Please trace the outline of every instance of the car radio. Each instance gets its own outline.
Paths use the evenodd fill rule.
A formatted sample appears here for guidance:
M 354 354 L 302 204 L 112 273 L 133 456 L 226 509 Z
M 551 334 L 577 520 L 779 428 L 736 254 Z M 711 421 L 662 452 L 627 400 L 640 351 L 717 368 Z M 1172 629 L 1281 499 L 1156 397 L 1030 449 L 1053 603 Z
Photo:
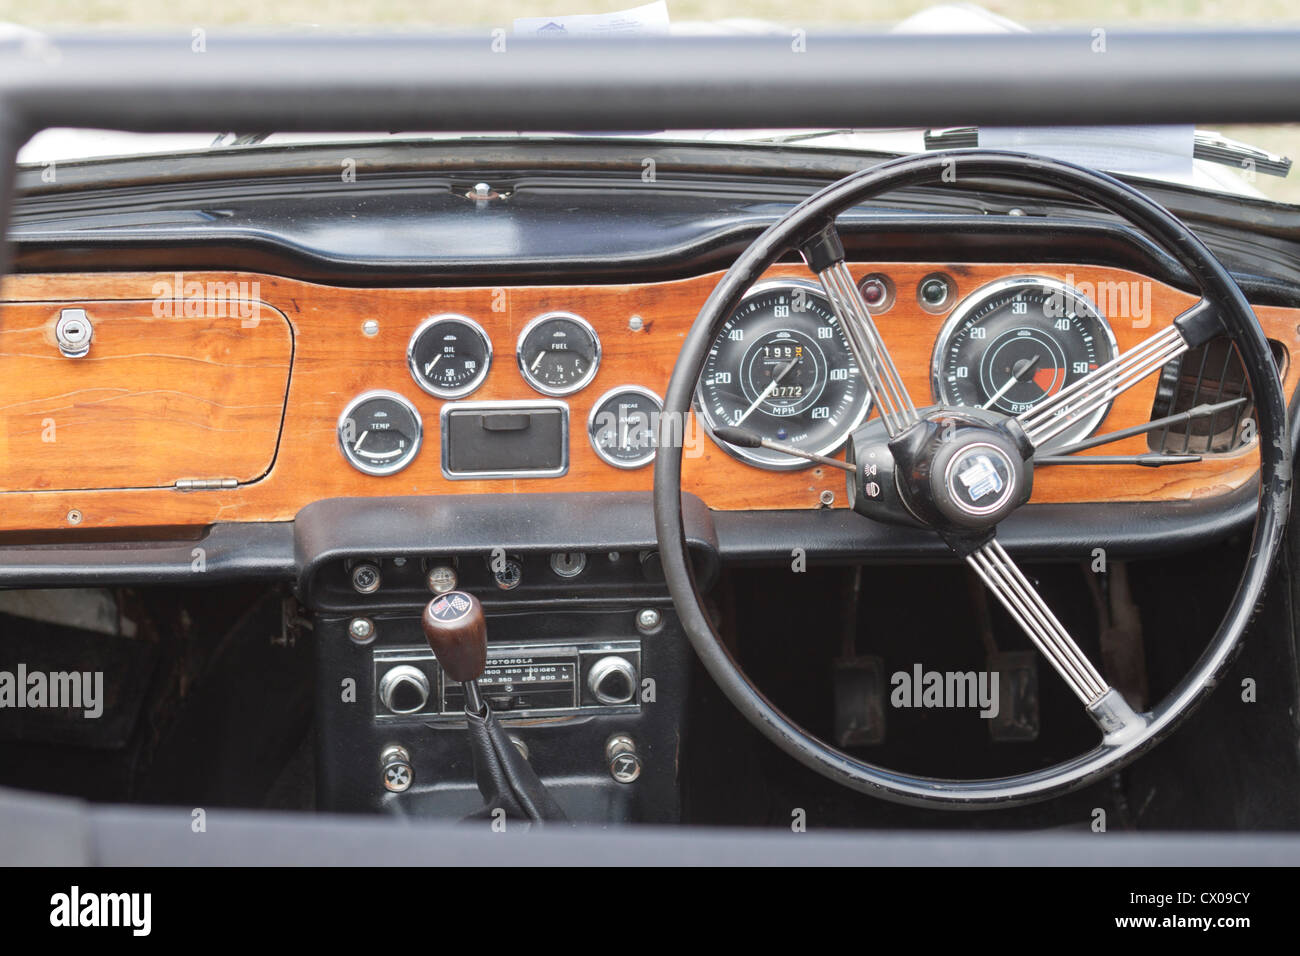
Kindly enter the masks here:
M 487 667 L 478 684 L 483 697 L 499 717 L 561 716 L 589 710 L 611 713 L 636 713 L 640 706 L 640 640 L 552 644 L 523 644 L 491 645 Z M 373 659 L 374 714 L 377 721 L 463 719 L 464 695 L 460 684 L 447 677 L 427 646 L 376 648 Z

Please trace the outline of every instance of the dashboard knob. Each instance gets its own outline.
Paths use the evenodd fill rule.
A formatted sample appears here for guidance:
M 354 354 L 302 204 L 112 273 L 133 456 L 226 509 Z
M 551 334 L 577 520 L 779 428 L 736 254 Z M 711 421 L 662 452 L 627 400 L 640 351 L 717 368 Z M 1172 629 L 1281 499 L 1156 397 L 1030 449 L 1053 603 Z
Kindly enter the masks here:
M 404 714 L 416 713 L 424 709 L 430 697 L 430 685 L 426 674 L 416 667 L 409 665 L 399 665 L 390 669 L 382 676 L 379 686 L 379 697 L 384 706 L 392 713 Z
M 643 764 L 634 740 L 625 734 L 612 736 L 606 743 L 605 753 L 610 774 L 617 783 L 628 784 L 635 782 L 641 775 Z
M 370 562 L 357 563 L 351 570 L 350 576 L 353 589 L 361 594 L 371 594 L 378 590 L 382 581 L 381 572 L 377 564 Z
M 591 692 L 601 704 L 611 705 L 624 704 L 631 701 L 636 692 L 636 669 L 627 659 L 620 656 L 608 656 L 600 659 L 592 666 L 588 674 L 587 685 Z

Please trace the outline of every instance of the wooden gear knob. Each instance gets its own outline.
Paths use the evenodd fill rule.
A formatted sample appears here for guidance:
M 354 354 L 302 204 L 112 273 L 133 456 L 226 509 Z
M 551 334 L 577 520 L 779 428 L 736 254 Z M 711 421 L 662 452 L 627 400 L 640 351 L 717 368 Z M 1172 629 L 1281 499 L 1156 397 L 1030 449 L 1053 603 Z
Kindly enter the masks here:
M 485 615 L 479 599 L 463 591 L 450 591 L 431 600 L 422 614 L 422 627 L 428 643 L 442 668 L 451 679 L 462 683 L 475 680 L 483 674 L 487 659 L 487 645 Z

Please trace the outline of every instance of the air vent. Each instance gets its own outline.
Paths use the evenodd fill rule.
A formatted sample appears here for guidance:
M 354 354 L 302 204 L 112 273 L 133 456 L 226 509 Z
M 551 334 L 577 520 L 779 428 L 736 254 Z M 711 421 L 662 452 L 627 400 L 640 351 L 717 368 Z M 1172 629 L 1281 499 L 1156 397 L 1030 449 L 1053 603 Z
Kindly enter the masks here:
M 1151 416 L 1153 420 L 1186 411 L 1203 404 L 1215 404 L 1252 396 L 1240 355 L 1235 345 L 1227 337 L 1219 337 L 1187 352 L 1165 366 L 1161 373 Z M 1148 441 L 1151 451 L 1173 454 L 1219 454 L 1232 452 L 1248 444 L 1249 431 L 1245 427 L 1246 419 L 1253 419 L 1256 411 L 1252 400 L 1241 405 L 1212 415 L 1194 418 L 1184 423 L 1149 432 Z M 1282 370 L 1287 359 L 1286 349 L 1278 342 L 1270 340 L 1275 365 Z

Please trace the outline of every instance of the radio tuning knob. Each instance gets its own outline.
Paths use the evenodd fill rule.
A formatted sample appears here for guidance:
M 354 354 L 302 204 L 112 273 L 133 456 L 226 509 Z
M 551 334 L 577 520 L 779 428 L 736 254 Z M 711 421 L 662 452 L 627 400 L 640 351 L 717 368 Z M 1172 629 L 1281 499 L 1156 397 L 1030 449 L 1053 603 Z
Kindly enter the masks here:
M 416 667 L 409 665 L 399 665 L 388 670 L 382 677 L 379 684 L 379 694 L 381 702 L 391 712 L 397 714 L 412 714 L 423 710 L 429 700 L 430 686 L 426 674 Z
M 624 704 L 631 701 L 636 692 L 636 670 L 627 659 L 619 656 L 609 656 L 598 659 L 588 672 L 587 685 L 591 692 L 601 704 L 610 705 Z

